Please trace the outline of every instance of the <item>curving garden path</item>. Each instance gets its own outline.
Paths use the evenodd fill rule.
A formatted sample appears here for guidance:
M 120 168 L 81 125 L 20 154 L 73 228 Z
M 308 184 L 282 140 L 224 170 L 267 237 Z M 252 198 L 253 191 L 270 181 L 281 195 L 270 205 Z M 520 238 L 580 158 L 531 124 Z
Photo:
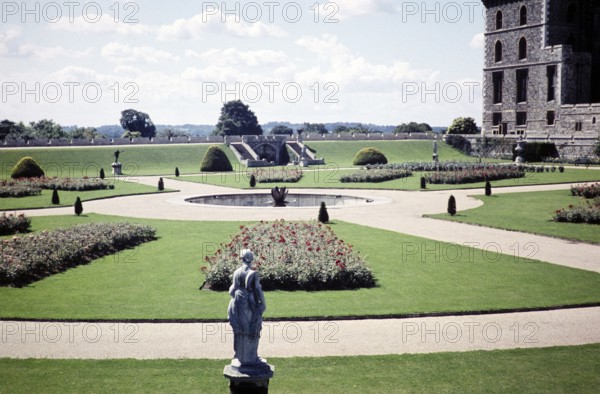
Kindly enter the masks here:
M 600 307 L 499 314 L 352 321 L 266 322 L 261 343 L 261 354 L 274 357 L 392 354 L 540 347 L 600 343 Z M 92 323 L 22 322 L 2 321 L 0 357 L 81 358 L 91 359 L 104 358 L 227 358 L 231 353 L 233 338 L 226 323 Z M 455 195 L 460 211 L 481 205 L 481 201 L 468 196 L 478 192 L 470 190 L 415 192 L 372 190 L 301 190 L 306 193 L 341 194 L 370 197 L 378 202 L 371 205 L 339 208 L 328 207 L 330 218 L 441 241 L 468 245 L 472 247 L 513 255 L 518 252 L 520 256 L 600 273 L 600 246 L 528 234 L 424 218 L 423 215 L 444 212 L 449 194 Z M 315 219 L 317 208 L 253 208 L 209 207 L 185 203 L 185 198 L 198 195 L 235 192 L 240 190 L 167 179 L 165 187 L 180 190 L 174 193 L 136 196 L 85 202 L 85 213 L 161 219 L 235 221 Z M 495 193 L 566 189 L 571 185 L 551 185 L 496 188 Z M 40 216 L 72 214 L 72 207 L 24 211 L 30 216 Z M 140 177 L 139 182 L 156 186 L 159 177 Z M 536 254 L 531 256 L 524 246 L 533 242 L 538 246 Z

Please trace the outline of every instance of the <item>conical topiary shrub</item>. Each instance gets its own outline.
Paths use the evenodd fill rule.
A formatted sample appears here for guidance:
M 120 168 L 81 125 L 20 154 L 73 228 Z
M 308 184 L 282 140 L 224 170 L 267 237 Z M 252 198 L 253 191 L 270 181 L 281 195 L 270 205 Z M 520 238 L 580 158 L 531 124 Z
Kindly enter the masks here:
M 388 162 L 387 158 L 382 152 L 377 149 L 373 148 L 364 148 L 359 151 L 355 157 L 353 164 L 356 165 L 382 164 L 387 164 Z
M 42 177 L 46 174 L 44 172 L 37 162 L 31 157 L 22 157 L 19 161 L 13 168 L 11 172 L 11 178 L 15 179 L 18 178 L 31 178 Z
M 486 181 L 485 188 L 485 195 L 487 196 L 491 196 L 492 194 L 492 190 L 491 183 L 488 181 Z
M 254 188 L 255 187 L 257 182 L 256 179 L 256 177 L 253 173 L 250 178 L 249 184 L 251 188 Z
M 175 169 L 175 176 L 178 177 L 180 176 L 180 172 L 177 166 Z
M 105 178 L 105 173 L 103 168 L 101 168 L 99 174 L 100 179 L 104 180 Z
M 422 189 L 426 189 L 426 181 L 425 177 L 421 177 L 420 180 L 420 188 Z
M 227 156 L 219 146 L 214 145 L 209 148 L 204 157 L 201 164 L 200 171 L 203 172 L 219 172 L 232 171 L 233 169 L 231 164 Z
M 456 201 L 454 196 L 452 195 L 449 197 L 447 211 L 451 216 L 453 216 L 455 215 L 457 211 L 456 206 Z
M 158 185 L 158 189 L 159 191 L 163 191 L 164 189 L 164 182 L 162 176 L 160 179 L 159 177 Z
M 318 216 L 318 221 L 325 224 L 329 222 L 329 217 L 325 202 L 321 202 L 321 203 Z
M 60 199 L 58 194 L 58 190 L 56 189 L 54 189 L 52 195 L 51 201 L 53 205 L 59 205 L 60 203 Z
M 79 216 L 83 212 L 83 208 L 81 200 L 79 196 L 78 196 L 74 204 L 74 210 L 76 215 Z

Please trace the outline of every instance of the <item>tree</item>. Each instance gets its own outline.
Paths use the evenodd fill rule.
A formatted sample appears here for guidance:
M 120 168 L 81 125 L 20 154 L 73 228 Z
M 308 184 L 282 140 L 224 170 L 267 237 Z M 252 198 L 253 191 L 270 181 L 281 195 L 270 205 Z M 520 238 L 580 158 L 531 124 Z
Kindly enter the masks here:
M 451 216 L 453 216 L 455 215 L 457 211 L 456 206 L 456 201 L 454 196 L 452 195 L 449 197 L 447 211 Z
M 59 196 L 58 191 L 57 189 L 53 189 L 52 198 L 51 196 L 51 201 L 53 205 L 58 205 L 60 204 L 60 200 Z
M 44 119 L 37 122 L 30 122 L 30 127 L 32 130 L 32 134 L 34 138 L 39 139 L 56 139 L 67 138 L 68 135 L 59 124 L 56 123 L 52 120 Z
M 158 183 L 158 189 L 159 191 L 163 191 L 164 189 L 164 182 L 162 177 L 160 177 Z
M 22 178 L 36 178 L 43 177 L 45 174 L 43 170 L 37 162 L 31 157 L 22 157 L 13 168 L 11 172 L 11 178 L 15 179 Z
M 339 125 L 334 128 L 333 133 L 337 134 L 348 133 L 351 131 L 348 127 L 343 125 Z
M 293 135 L 293 129 L 287 126 L 283 125 L 277 125 L 279 126 L 275 126 L 271 131 L 271 134 L 274 135 L 289 135 L 289 136 Z
M 447 131 L 447 134 L 479 134 L 480 132 L 479 128 L 478 128 L 474 119 L 470 117 L 460 117 L 455 119 Z
M 407 124 L 403 123 L 395 128 L 394 132 L 398 134 L 403 133 L 424 133 L 433 131 L 430 125 L 426 123 L 421 123 L 411 122 Z
M 249 184 L 251 188 L 254 188 L 256 185 L 256 178 L 254 174 L 252 174 L 250 178 Z
M 139 132 L 142 137 L 146 138 L 150 138 L 155 137 L 156 133 L 156 128 L 149 115 L 143 112 L 138 111 L 133 109 L 128 109 L 121 112 L 120 124 L 126 131 L 133 132 Z
M 27 128 L 22 122 L 18 124 L 6 119 L 0 122 L 0 140 L 6 140 L 11 139 L 13 140 L 23 138 L 28 134 Z
M 491 196 L 492 194 L 492 190 L 491 183 L 487 180 L 485 186 L 485 195 L 487 196 Z
M 142 136 L 141 132 L 135 131 L 127 131 L 121 135 L 121 138 L 130 138 L 128 139 L 137 138 L 142 138 Z
M 105 173 L 103 168 L 101 168 L 100 171 L 99 175 L 100 179 L 103 179 L 101 180 L 105 179 Z
M 171 128 L 167 128 L 165 129 L 160 131 L 157 136 L 163 138 L 169 138 L 184 137 L 188 137 L 191 135 L 187 132 L 182 130 L 175 130 Z
M 224 104 L 221 110 L 221 114 L 215 129 L 214 134 L 219 135 L 262 135 L 263 131 L 254 112 L 250 110 L 248 105 L 243 104 L 239 99 L 234 101 L 230 101 Z
M 74 210 L 76 215 L 79 216 L 80 216 L 83 211 L 83 208 L 81 200 L 79 196 L 78 195 L 74 204 Z
M 325 224 L 329 222 L 329 217 L 326 206 L 325 202 L 321 202 L 321 203 L 318 215 L 318 221 Z
M 308 123 L 304 122 L 303 126 L 298 132 L 299 134 L 304 133 L 328 134 L 329 133 L 324 124 L 320 123 Z
M 202 161 L 200 171 L 203 172 L 211 172 L 232 171 L 233 169 L 231 163 L 226 155 L 223 151 L 219 146 L 213 145 L 207 151 Z
M 92 127 L 77 127 L 70 132 L 70 137 L 74 139 L 88 139 L 88 140 L 96 138 L 103 138 L 105 137 L 101 134 L 97 132 L 96 128 Z
M 178 168 L 179 167 L 176 167 L 175 172 L 175 176 L 178 177 L 180 176 L 180 172 Z

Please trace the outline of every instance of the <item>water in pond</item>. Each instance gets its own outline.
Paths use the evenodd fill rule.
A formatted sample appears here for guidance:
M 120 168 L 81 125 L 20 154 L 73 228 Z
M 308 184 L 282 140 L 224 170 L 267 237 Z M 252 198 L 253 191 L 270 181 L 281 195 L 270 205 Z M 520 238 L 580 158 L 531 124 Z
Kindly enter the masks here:
M 270 194 L 256 194 L 238 194 L 216 195 L 196 197 L 186 199 L 186 201 L 191 203 L 202 204 L 226 206 L 253 207 L 266 207 L 273 206 L 273 200 Z M 288 194 L 286 201 L 288 207 L 318 207 L 323 201 L 328 207 L 341 206 L 351 206 L 369 204 L 374 201 L 366 198 L 338 195 L 314 194 Z

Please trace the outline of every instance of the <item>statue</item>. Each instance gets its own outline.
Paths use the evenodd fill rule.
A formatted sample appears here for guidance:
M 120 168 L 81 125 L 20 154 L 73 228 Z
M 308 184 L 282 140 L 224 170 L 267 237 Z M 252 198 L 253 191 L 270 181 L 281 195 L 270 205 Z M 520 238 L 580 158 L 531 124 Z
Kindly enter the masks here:
M 118 150 L 114 152 L 115 162 L 115 163 L 119 163 L 119 155 L 125 151 L 123 151 Z
M 439 159 L 438 158 L 438 149 L 437 140 L 437 136 L 436 136 L 433 143 L 433 153 L 432 158 L 433 156 L 433 161 L 437 163 Z
M 234 272 L 233 279 L 229 292 L 232 298 L 228 307 L 228 318 L 234 333 L 234 358 L 231 366 L 240 369 L 260 370 L 264 369 L 270 370 L 268 364 L 258 356 L 258 346 L 262 325 L 262 315 L 266 308 L 265 298 L 260 283 L 258 273 L 250 268 L 254 257 L 250 250 L 242 250 L 240 254 L 244 264 Z
M 273 199 L 273 206 L 278 207 L 285 207 L 287 203 L 285 200 L 287 196 L 289 191 L 285 187 L 279 188 L 280 187 L 276 187 L 271 190 L 271 194 Z

